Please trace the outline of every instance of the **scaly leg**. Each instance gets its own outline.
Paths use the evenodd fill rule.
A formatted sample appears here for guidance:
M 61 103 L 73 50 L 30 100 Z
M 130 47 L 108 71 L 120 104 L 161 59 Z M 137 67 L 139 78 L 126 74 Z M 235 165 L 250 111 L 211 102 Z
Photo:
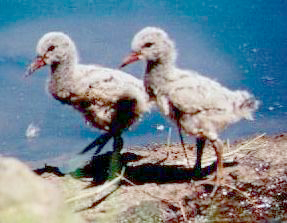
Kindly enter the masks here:
M 223 177 L 223 162 L 222 158 L 223 152 L 223 144 L 221 140 L 220 139 L 216 139 L 214 140 L 210 140 L 215 151 L 217 158 L 217 170 L 215 178 L 211 180 L 210 179 L 203 181 L 205 182 L 200 182 L 200 184 L 208 183 L 209 184 L 213 184 L 214 186 L 213 190 L 210 195 L 210 197 L 213 197 L 219 187 L 219 186 L 223 185 L 223 181 L 222 183 Z M 201 146 L 204 145 L 203 141 L 199 139 L 197 145 Z M 202 152 L 199 151 L 199 153 L 197 153 L 197 158 L 201 157 L 202 153 Z M 197 169 L 199 164 L 200 166 L 200 163 L 197 159 L 197 165 L 196 163 Z M 212 183 L 214 182 L 215 180 L 215 183 Z M 211 182 L 212 180 L 213 182 Z M 196 187 L 196 184 L 195 185 Z
M 206 138 L 204 137 L 198 137 L 200 138 L 196 138 L 197 155 L 196 163 L 194 167 L 194 172 L 196 177 L 200 177 L 201 175 L 201 160 L 203 152 L 204 147 L 206 142 Z
M 181 144 L 183 148 L 184 152 L 187 162 L 187 165 L 190 169 L 191 167 L 191 165 L 190 165 L 186 150 L 183 137 L 182 130 L 181 126 L 178 124 L 179 136 L 180 136 Z
M 81 152 L 78 154 L 83 154 L 87 152 L 97 146 L 98 146 L 98 147 L 95 153 L 93 154 L 96 155 L 97 155 L 107 143 L 113 136 L 111 133 L 106 133 L 101 135 L 97 138 L 91 143 Z
M 114 142 L 113 147 L 114 151 L 113 152 L 110 163 L 110 171 L 109 178 L 111 179 L 115 178 L 117 173 L 121 170 L 122 166 L 121 153 L 120 153 L 123 147 L 123 140 L 121 136 L 122 135 L 118 135 L 114 136 Z
M 221 140 L 220 139 L 216 139 L 211 141 L 212 145 L 215 150 L 215 151 L 217 158 L 217 169 L 216 178 L 216 182 L 218 185 L 222 182 L 223 178 L 223 158 L 222 160 L 223 154 L 223 144 Z

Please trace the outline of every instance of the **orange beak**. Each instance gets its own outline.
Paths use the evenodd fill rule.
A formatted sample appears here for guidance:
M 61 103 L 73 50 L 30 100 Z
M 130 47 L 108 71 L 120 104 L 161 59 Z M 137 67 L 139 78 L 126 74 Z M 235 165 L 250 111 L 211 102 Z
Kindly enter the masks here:
M 32 63 L 28 66 L 25 76 L 26 77 L 30 76 L 31 74 L 42 67 L 46 65 L 46 64 L 43 57 L 39 56 L 37 56 Z
M 139 60 L 141 59 L 140 57 L 140 53 L 136 52 L 132 52 L 125 58 L 124 59 L 121 65 L 120 64 L 120 68 L 121 68 L 129 64 Z

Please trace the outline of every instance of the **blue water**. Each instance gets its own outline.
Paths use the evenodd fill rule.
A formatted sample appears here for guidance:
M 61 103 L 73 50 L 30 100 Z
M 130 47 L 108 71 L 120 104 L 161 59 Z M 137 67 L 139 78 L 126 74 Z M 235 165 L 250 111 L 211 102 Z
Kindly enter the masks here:
M 45 68 L 27 80 L 23 78 L 26 67 L 35 55 L 35 47 L 38 40 L 44 33 L 56 30 L 68 33 L 76 42 L 82 63 L 96 63 L 111 67 L 117 67 L 130 50 L 130 42 L 134 34 L 147 25 L 159 26 L 166 30 L 175 41 L 178 49 L 178 65 L 184 68 L 197 70 L 233 89 L 248 89 L 261 101 L 261 106 L 256 115 L 254 122 L 243 121 L 228 128 L 222 135 L 223 139 L 235 140 L 241 137 L 262 133 L 274 134 L 287 130 L 287 74 L 287 2 L 283 0 L 274 1 L 268 0 L 253 0 L 229 1 L 225 0 L 161 1 L 157 0 L 135 1 L 124 0 L 120 1 L 70 1 L 66 0 L 60 1 L 53 0 L 37 1 L 27 0 L 23 1 L 3 0 L 0 3 L 0 104 L 0 153 L 17 157 L 26 161 L 34 161 L 38 165 L 51 161 L 60 163 L 78 152 L 96 137 L 100 133 L 85 126 L 81 116 L 70 108 L 62 105 L 49 96 L 45 89 L 46 80 L 49 69 Z M 179 142 L 175 127 L 163 118 L 156 110 L 155 111 L 144 116 L 144 121 L 136 125 L 131 132 L 125 134 L 125 146 L 142 145 L 166 142 L 169 127 L 172 127 L 172 141 Z M 25 136 L 26 129 L 32 123 L 40 129 L 39 135 L 31 140 Z M 143 72 L 143 64 L 137 63 L 124 69 L 140 78 Z M 156 129 L 157 123 L 166 126 L 162 132 Z

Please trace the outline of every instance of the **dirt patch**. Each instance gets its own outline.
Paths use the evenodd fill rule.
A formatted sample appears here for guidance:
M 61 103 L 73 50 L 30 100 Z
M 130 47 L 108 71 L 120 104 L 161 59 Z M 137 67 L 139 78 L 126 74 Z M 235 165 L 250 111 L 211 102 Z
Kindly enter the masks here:
M 227 183 L 220 186 L 215 190 L 212 184 L 206 184 L 194 177 L 192 167 L 195 162 L 195 152 L 194 145 L 187 145 L 187 154 L 189 165 L 182 147 L 178 144 L 169 146 L 163 145 L 150 145 L 144 148 L 128 148 L 122 155 L 122 159 L 127 165 L 125 172 L 125 179 L 118 178 L 108 185 L 106 180 L 110 174 L 110 162 L 111 154 L 96 157 L 83 168 L 76 171 L 71 175 L 59 176 L 49 173 L 42 173 L 43 178 L 53 182 L 61 188 L 65 195 L 66 201 L 75 211 L 80 213 L 89 222 L 274 222 L 283 222 L 287 220 L 287 134 L 272 136 L 262 135 L 239 141 L 230 146 L 226 142 L 224 154 L 224 174 Z M 204 151 L 203 162 L 205 177 L 213 177 L 216 158 L 212 148 L 208 146 Z

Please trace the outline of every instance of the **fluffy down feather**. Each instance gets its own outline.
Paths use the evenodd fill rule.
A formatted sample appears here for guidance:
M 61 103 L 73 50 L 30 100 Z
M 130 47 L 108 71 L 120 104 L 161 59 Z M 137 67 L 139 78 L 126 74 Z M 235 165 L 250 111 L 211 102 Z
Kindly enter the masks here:
M 44 35 L 39 41 L 36 48 L 38 56 L 28 69 L 28 75 L 45 65 L 51 65 L 51 72 L 47 82 L 48 90 L 54 98 L 65 104 L 71 105 L 77 110 L 81 112 L 85 118 L 92 126 L 106 131 L 110 133 L 106 136 L 100 137 L 91 144 L 95 145 L 102 146 L 112 137 L 115 137 L 115 144 L 122 145 L 121 133 L 132 125 L 144 112 L 149 111 L 150 107 L 149 97 L 145 92 L 144 86 L 142 81 L 122 71 L 103 67 L 96 65 L 87 65 L 79 64 L 76 46 L 69 36 L 60 32 L 51 32 Z M 93 147 L 89 145 L 89 150 Z
M 221 178 L 223 169 L 222 158 L 223 144 L 217 134 L 230 124 L 238 121 L 243 118 L 252 119 L 252 113 L 257 109 L 259 102 L 255 100 L 253 96 L 246 91 L 233 91 L 228 89 L 217 82 L 194 71 L 184 70 L 177 68 L 175 64 L 176 56 L 176 51 L 174 42 L 170 39 L 167 33 L 161 29 L 156 27 L 146 27 L 136 34 L 132 42 L 132 48 L 133 52 L 125 59 L 122 66 L 126 65 L 137 60 L 144 60 L 147 65 L 144 80 L 145 88 L 150 97 L 155 98 L 159 107 L 164 115 L 175 121 L 179 128 L 184 130 L 188 134 L 197 137 L 197 159 L 195 168 L 201 170 L 201 162 L 202 150 L 207 139 L 211 142 L 215 150 L 218 160 L 218 174 Z

